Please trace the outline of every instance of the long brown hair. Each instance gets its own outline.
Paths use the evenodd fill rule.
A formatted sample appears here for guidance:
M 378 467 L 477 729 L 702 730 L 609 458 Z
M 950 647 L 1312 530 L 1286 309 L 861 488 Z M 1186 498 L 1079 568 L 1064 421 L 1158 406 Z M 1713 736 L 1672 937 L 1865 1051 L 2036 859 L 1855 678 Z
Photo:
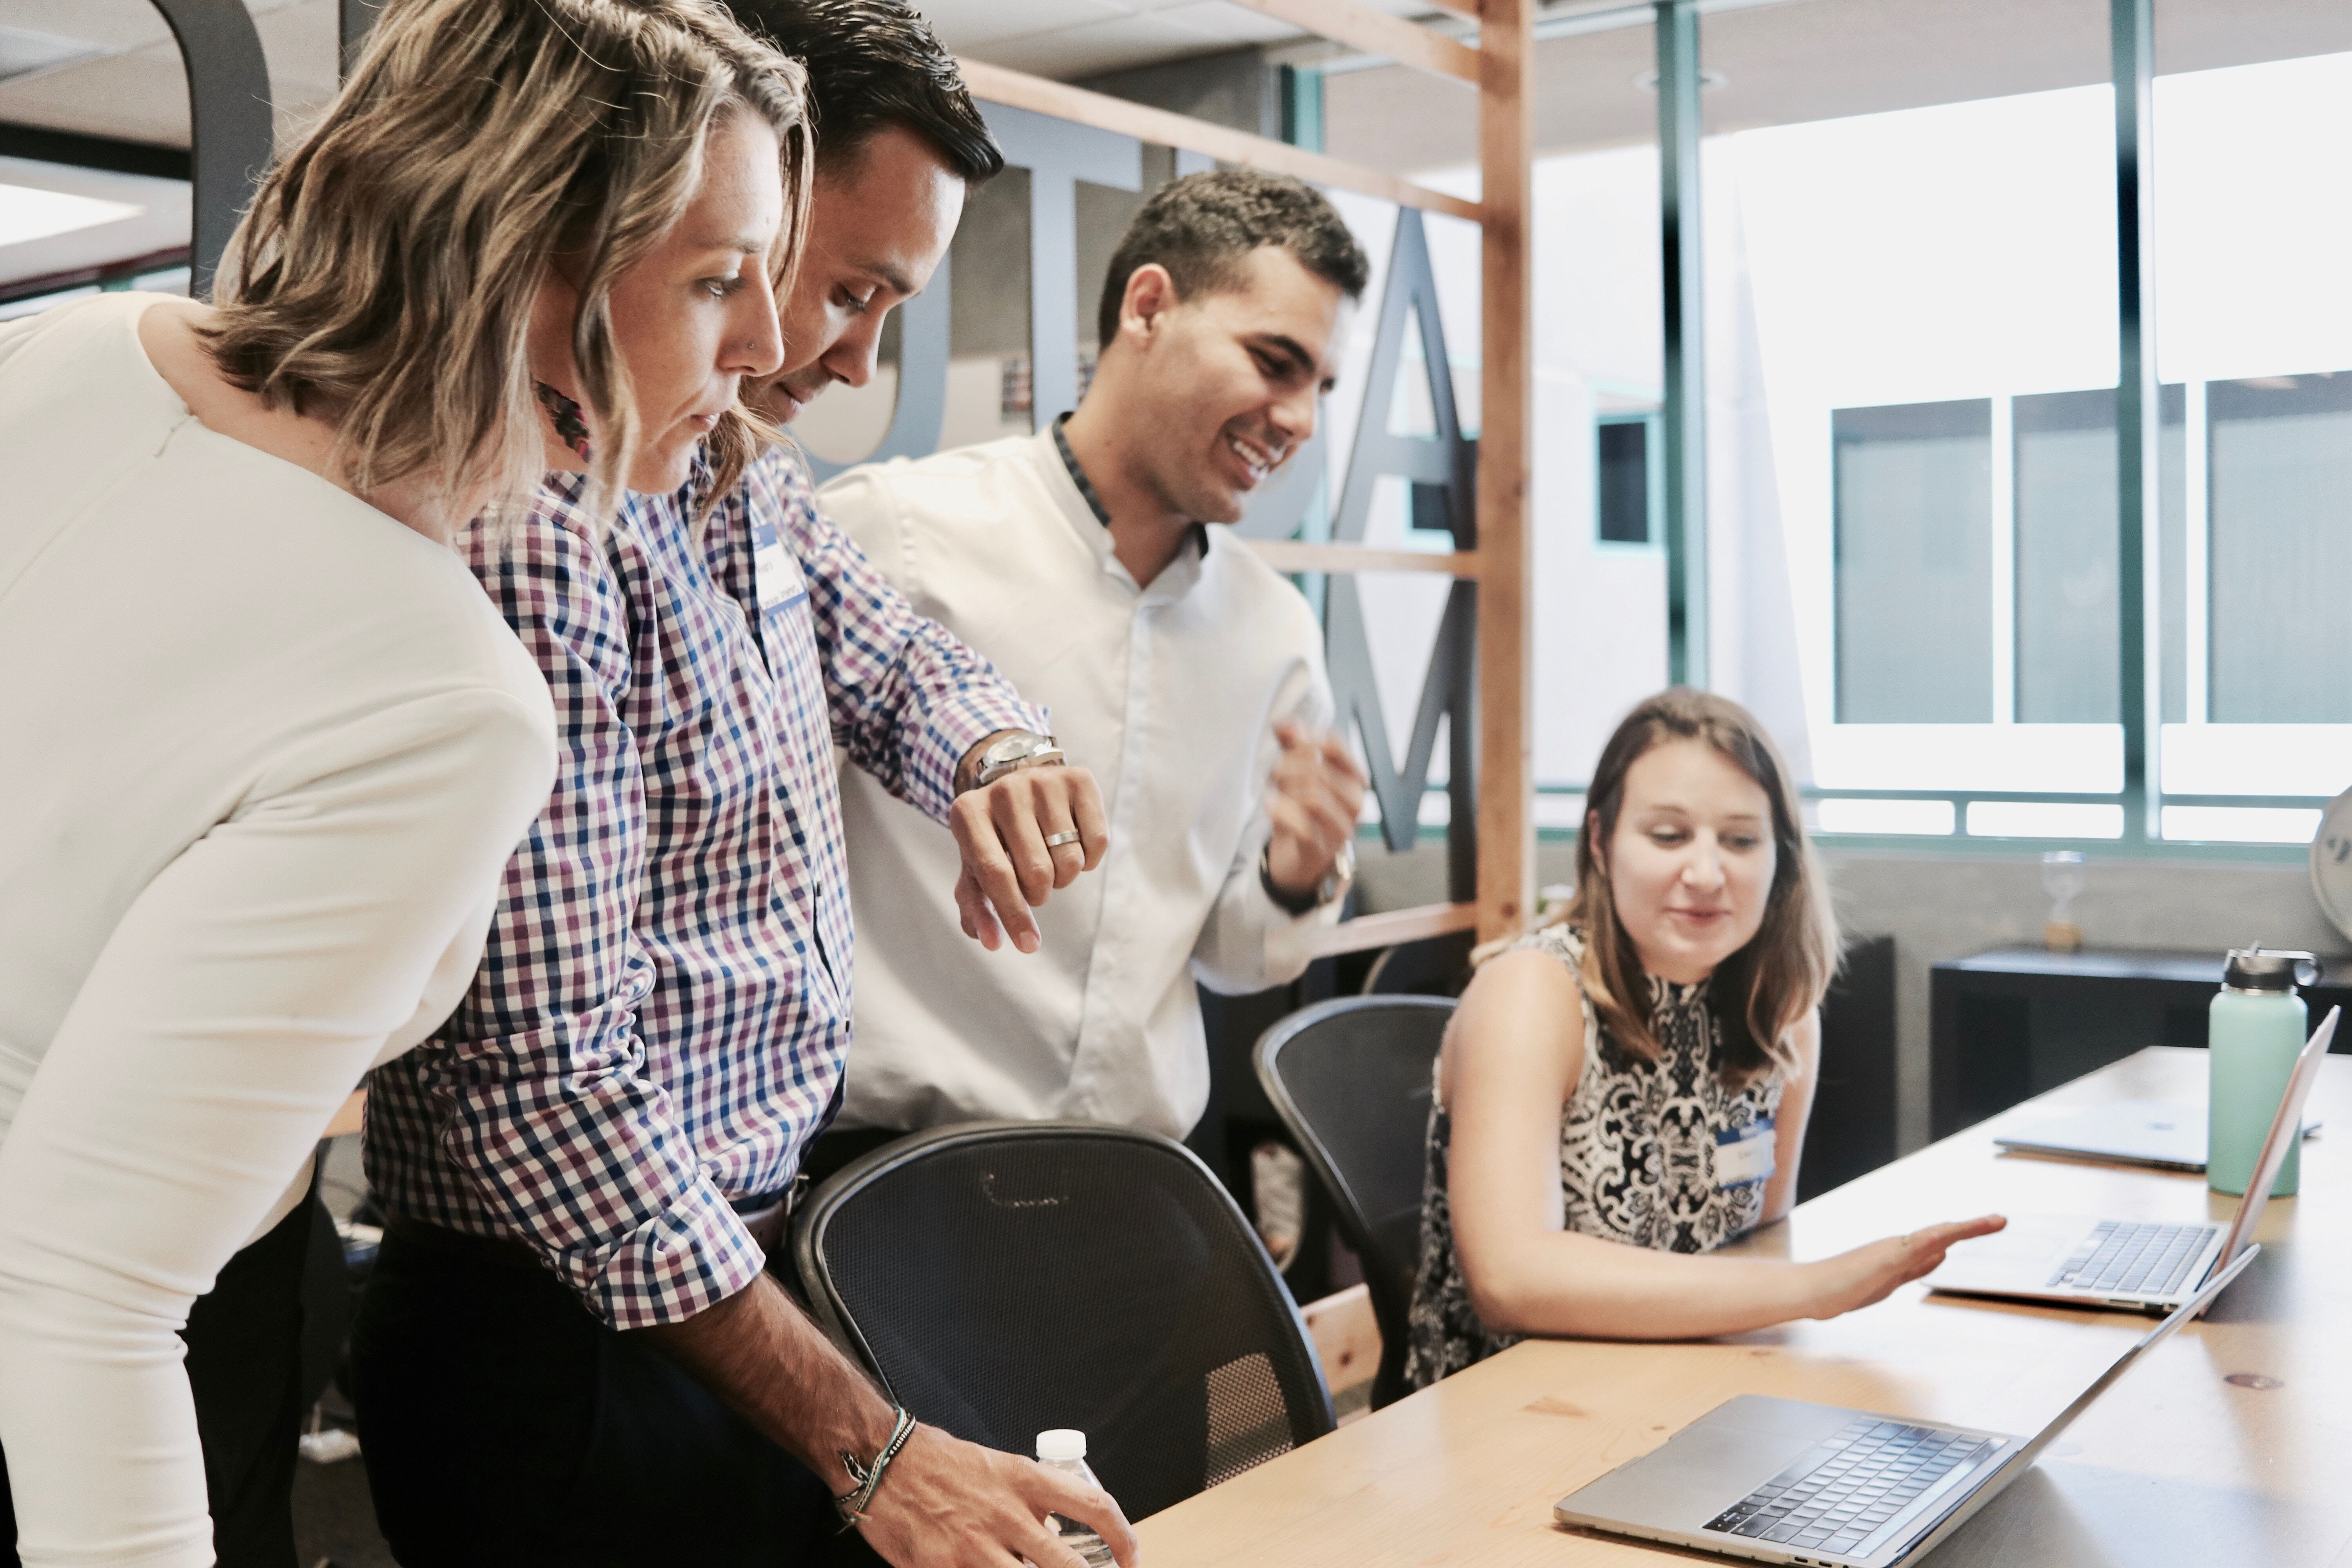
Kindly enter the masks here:
M 786 282 L 804 236 L 812 154 L 803 68 L 747 34 L 712 0 L 392 0 L 342 91 L 316 127 L 265 177 L 224 258 L 209 347 L 226 377 L 275 405 L 337 419 L 337 462 L 362 494 L 416 472 L 439 469 L 445 503 L 488 483 L 494 512 L 527 500 L 544 469 L 543 421 L 525 350 L 532 303 L 556 257 L 576 271 L 580 304 L 572 336 L 582 395 L 602 424 L 591 479 L 600 500 L 615 499 L 640 435 L 635 401 L 612 334 L 609 290 L 677 221 L 699 184 L 709 132 L 727 114 L 751 112 L 779 134 L 787 216 L 771 267 Z M 721 417 L 707 446 L 722 496 L 759 450 L 763 430 L 739 407 Z
M 1777 863 L 1761 924 L 1754 937 L 1717 968 L 1710 985 L 1727 1047 L 1721 1071 L 1727 1081 L 1742 1082 L 1775 1065 L 1795 1066 L 1789 1033 L 1820 1004 L 1837 969 L 1842 944 L 1822 867 L 1805 833 L 1788 767 L 1764 727 L 1740 705 L 1711 693 L 1676 686 L 1644 700 L 1624 718 L 1602 751 L 1587 796 L 1588 820 L 1577 850 L 1578 890 L 1566 917 L 1586 938 L 1580 979 L 1609 1034 L 1629 1053 L 1654 1062 L 1663 1054 L 1651 1027 L 1646 980 L 1637 951 L 1617 919 L 1613 889 L 1601 848 L 1612 839 L 1622 806 L 1626 775 L 1634 762 L 1658 745 L 1679 740 L 1702 740 L 1759 784 L 1770 803 Z

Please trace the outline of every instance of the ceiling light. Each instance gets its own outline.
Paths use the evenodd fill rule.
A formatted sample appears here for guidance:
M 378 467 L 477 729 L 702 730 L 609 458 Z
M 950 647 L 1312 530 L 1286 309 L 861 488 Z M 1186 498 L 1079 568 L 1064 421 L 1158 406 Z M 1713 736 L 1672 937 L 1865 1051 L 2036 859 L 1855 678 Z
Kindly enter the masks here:
M 141 206 L 44 189 L 0 184 L 0 246 L 20 244 L 139 216 L 145 210 Z

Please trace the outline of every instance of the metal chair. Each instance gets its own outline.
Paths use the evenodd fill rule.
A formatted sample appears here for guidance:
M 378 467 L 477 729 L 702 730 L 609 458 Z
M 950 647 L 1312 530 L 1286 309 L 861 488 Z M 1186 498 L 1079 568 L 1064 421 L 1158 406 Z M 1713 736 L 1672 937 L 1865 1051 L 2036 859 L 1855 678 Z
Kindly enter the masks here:
M 1131 1519 L 1145 1517 L 1333 1429 L 1331 1400 L 1302 1320 L 1257 1237 L 1224 1189 L 1189 1150 L 1159 1135 L 1102 1124 L 1069 1122 L 973 1122 L 911 1135 L 859 1158 L 821 1184 L 794 1220 L 793 1259 L 819 1324 L 918 1417 L 974 1442 L 1026 1455 L 1039 1430 L 1073 1426 L 1088 1434 L 1088 1464 Z
M 1255 1047 L 1259 1081 L 1332 1201 L 1341 1235 L 1361 1258 L 1383 1351 L 1371 1400 L 1375 1408 L 1402 1396 L 1409 1308 L 1419 1259 L 1421 1213 L 1433 1067 L 1454 1004 L 1450 998 L 1408 995 L 1342 997 L 1305 1008 L 1269 1029 Z

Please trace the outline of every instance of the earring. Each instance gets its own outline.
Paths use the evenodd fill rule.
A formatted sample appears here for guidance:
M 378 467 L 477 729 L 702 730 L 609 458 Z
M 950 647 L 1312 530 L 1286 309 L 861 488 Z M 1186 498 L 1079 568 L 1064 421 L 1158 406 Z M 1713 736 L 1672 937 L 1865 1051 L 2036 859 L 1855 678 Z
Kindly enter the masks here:
M 534 381 L 538 399 L 547 410 L 553 428 L 559 438 L 584 462 L 593 461 L 589 433 L 582 406 L 575 401 L 544 382 Z

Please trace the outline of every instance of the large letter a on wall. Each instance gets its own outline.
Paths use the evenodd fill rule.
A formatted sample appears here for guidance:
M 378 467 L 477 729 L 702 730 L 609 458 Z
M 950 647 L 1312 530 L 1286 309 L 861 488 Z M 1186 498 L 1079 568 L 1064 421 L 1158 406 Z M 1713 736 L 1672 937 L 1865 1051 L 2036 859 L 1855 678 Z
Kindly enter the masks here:
M 1457 551 L 1474 548 L 1475 445 L 1462 435 L 1422 214 L 1402 207 L 1381 304 L 1373 354 L 1333 533 L 1337 542 L 1361 542 L 1379 481 L 1391 477 L 1410 481 L 1413 524 L 1449 531 Z M 1389 848 L 1399 852 L 1413 845 L 1441 715 L 1449 718 L 1449 858 L 1457 898 L 1474 879 L 1475 584 L 1458 582 L 1452 592 L 1429 663 L 1405 758 L 1400 765 L 1388 738 L 1357 581 L 1344 573 L 1330 580 L 1327 606 L 1327 655 L 1341 723 L 1353 720 L 1360 732 Z M 1416 324 L 1433 429 L 1425 434 L 1399 434 L 1390 428 L 1401 375 L 1408 373 L 1408 327 Z

